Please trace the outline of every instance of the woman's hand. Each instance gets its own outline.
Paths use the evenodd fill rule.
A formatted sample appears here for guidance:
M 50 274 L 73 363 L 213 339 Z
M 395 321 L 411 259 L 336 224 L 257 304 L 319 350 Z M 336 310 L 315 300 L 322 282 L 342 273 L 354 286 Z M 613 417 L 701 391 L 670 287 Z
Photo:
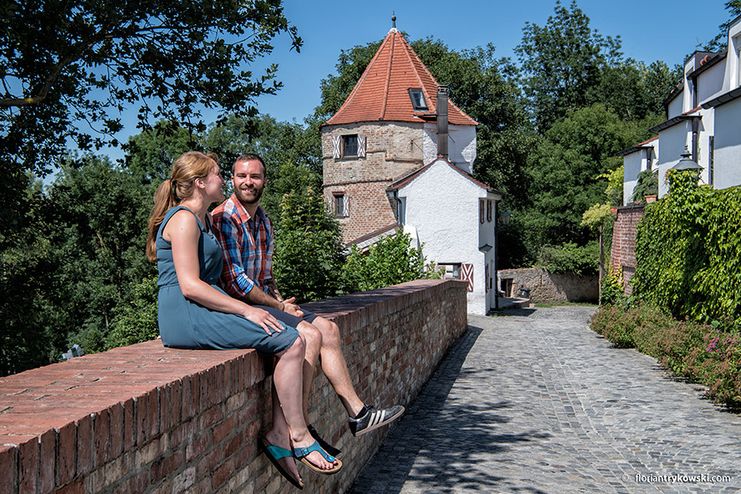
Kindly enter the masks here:
M 283 326 L 274 316 L 265 310 L 249 306 L 248 306 L 241 316 L 262 327 L 265 332 L 269 335 L 273 334 L 273 330 L 279 332 L 283 332 Z

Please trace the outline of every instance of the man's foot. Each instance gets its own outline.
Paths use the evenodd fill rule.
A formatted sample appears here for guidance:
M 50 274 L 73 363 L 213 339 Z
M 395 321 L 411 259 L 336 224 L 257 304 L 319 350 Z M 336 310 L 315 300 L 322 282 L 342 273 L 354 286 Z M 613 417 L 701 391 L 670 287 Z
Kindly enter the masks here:
M 388 424 L 403 415 L 405 408 L 400 405 L 395 405 L 389 408 L 383 409 L 376 409 L 371 405 L 366 405 L 357 418 L 349 418 L 349 426 L 351 433 L 355 436 L 359 436 Z

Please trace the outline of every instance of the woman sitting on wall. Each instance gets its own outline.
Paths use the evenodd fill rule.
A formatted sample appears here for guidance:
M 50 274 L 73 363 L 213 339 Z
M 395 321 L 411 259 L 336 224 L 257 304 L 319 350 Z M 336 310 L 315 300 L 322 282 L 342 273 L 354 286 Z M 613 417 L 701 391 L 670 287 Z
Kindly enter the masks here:
M 156 191 L 148 228 L 147 257 L 158 265 L 158 322 L 162 341 L 166 347 L 197 349 L 222 349 L 251 348 L 276 357 L 273 383 L 280 406 L 273 406 L 273 426 L 262 441 L 267 456 L 285 477 L 299 488 L 303 486 L 294 461 L 294 456 L 314 470 L 325 474 L 336 473 L 342 466 L 341 462 L 328 454 L 314 441 L 307 429 L 302 412 L 302 373 L 305 345 L 295 328 L 284 325 L 266 311 L 253 307 L 227 295 L 218 285 L 223 263 L 222 250 L 212 231 L 208 208 L 212 203 L 222 201 L 224 184 L 218 164 L 211 157 L 199 152 L 186 152 L 175 161 L 170 178 L 164 181 Z

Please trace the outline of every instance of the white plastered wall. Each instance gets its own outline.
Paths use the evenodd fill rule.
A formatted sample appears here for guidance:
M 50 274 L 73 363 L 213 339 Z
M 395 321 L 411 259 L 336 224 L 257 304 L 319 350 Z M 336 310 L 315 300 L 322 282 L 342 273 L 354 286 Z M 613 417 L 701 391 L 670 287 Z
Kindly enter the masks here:
M 473 163 L 476 158 L 476 126 L 449 125 L 448 133 L 448 160 L 465 171 L 471 174 Z M 428 164 L 437 158 L 437 127 L 436 123 L 426 123 L 424 126 L 423 149 L 423 160 L 424 164 Z
M 451 168 L 448 164 L 441 160 L 437 160 L 423 173 L 398 191 L 398 197 L 406 199 L 406 224 L 413 228 L 421 244 L 426 258 L 437 263 L 460 263 L 473 264 L 474 291 L 468 293 L 468 312 L 475 314 L 485 314 L 492 302 L 487 299 L 485 272 L 486 263 L 494 260 L 495 248 L 486 253 L 480 252 L 479 247 L 487 243 L 494 246 L 494 216 L 488 228 L 482 231 L 479 224 L 479 199 L 498 198 Z

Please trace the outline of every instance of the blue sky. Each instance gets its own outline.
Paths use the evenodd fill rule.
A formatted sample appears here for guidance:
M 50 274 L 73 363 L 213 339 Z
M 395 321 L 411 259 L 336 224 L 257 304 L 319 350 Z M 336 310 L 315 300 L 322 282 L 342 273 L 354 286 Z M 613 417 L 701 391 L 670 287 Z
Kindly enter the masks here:
M 396 13 L 398 28 L 407 33 L 411 41 L 430 36 L 441 40 L 453 49 L 466 49 L 493 43 L 499 56 L 515 57 L 514 49 L 520 42 L 524 25 L 528 22 L 543 25 L 552 13 L 556 1 L 544 0 L 482 0 L 468 1 L 410 0 L 404 1 L 378 0 L 358 2 L 286 0 L 284 4 L 287 17 L 298 29 L 304 43 L 300 53 L 289 51 L 290 43 L 287 35 L 276 39 L 275 50 L 260 64 L 275 63 L 279 65 L 278 79 L 285 85 L 277 95 L 263 96 L 256 101 L 260 112 L 270 114 L 279 120 L 301 122 L 320 102 L 320 81 L 334 71 L 340 50 L 382 39 L 390 28 L 392 10 Z M 590 19 L 592 26 L 604 35 L 621 36 L 624 55 L 649 63 L 661 59 L 671 66 L 683 62 L 683 58 L 701 44 L 714 37 L 720 24 L 728 19 L 724 1 L 632 0 L 613 1 L 595 0 L 581 0 L 577 3 Z

